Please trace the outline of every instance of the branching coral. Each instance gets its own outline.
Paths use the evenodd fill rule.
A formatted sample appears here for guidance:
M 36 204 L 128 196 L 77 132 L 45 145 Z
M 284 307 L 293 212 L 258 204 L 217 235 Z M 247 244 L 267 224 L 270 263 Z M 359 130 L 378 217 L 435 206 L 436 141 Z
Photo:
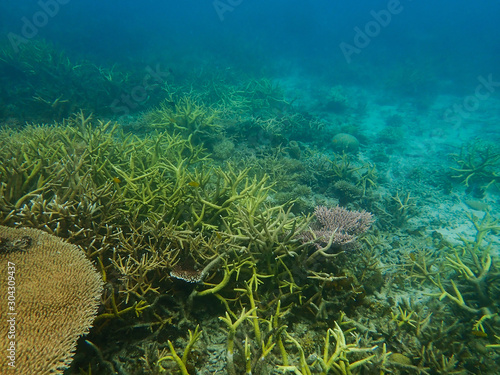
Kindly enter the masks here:
M 159 355 L 160 357 L 157 362 L 161 372 L 167 371 L 163 367 L 161 363 L 167 360 L 173 360 L 177 365 L 182 375 L 189 375 L 187 367 L 187 363 L 189 359 L 189 356 L 193 347 L 202 335 L 202 332 L 197 325 L 194 331 L 188 330 L 189 336 L 188 342 L 185 348 L 181 357 L 177 354 L 173 344 L 169 339 L 168 342 L 169 350 L 170 354 L 167 354 L 166 350 Z
M 465 146 L 461 149 L 460 154 L 452 154 L 451 157 L 459 166 L 450 168 L 454 171 L 452 177 L 459 180 L 468 188 L 472 189 L 477 188 L 483 193 L 491 186 L 500 182 L 500 173 L 498 172 L 500 165 L 500 153 L 494 146 L 481 144 L 483 143 L 475 142 Z
M 288 339 L 296 346 L 299 351 L 299 366 L 279 366 L 278 368 L 285 373 L 291 372 L 302 375 L 312 375 L 312 369 L 319 363 L 321 370 L 320 375 L 334 374 L 337 375 L 350 375 L 356 372 L 356 370 L 363 365 L 368 363 L 375 358 L 374 354 L 368 356 L 364 358 L 351 363 L 348 357 L 349 354 L 356 353 L 366 353 L 375 350 L 377 346 L 370 348 L 361 348 L 354 344 L 347 344 L 344 333 L 336 321 L 335 327 L 327 330 L 324 341 L 323 352 L 323 356 L 318 358 L 312 365 L 308 364 L 305 357 L 304 352 L 299 342 L 287 333 Z M 332 353 L 331 338 L 335 339 L 335 346 Z
M 480 337 L 488 337 L 488 334 L 497 329 L 499 322 L 497 317 L 499 313 L 496 295 L 500 286 L 498 282 L 500 278 L 498 258 L 492 251 L 493 243 L 487 241 L 487 234 L 500 231 L 498 220 L 492 218 L 488 213 L 481 219 L 471 215 L 469 217 L 477 233 L 472 241 L 460 235 L 461 244 L 455 246 L 448 244 L 447 253 L 442 261 L 430 253 L 422 251 L 411 255 L 408 260 L 410 267 L 410 276 L 419 279 L 422 283 L 427 281 L 439 289 L 439 293 L 432 294 L 440 300 L 449 300 L 469 316 L 471 321 L 466 328 L 474 335 Z
M 403 196 L 401 196 L 399 190 L 393 195 L 386 198 L 384 205 L 377 205 L 377 213 L 380 220 L 390 226 L 400 227 L 407 223 L 409 219 L 417 213 L 415 201 L 410 192 L 407 193 Z
M 439 276 L 435 283 L 441 290 L 440 298 L 449 298 L 459 306 L 471 312 L 477 313 L 485 309 L 486 313 L 490 307 L 493 307 L 495 298 L 489 291 L 491 289 L 488 284 L 499 276 L 491 254 L 491 249 L 492 243 L 484 245 L 485 236 L 488 232 L 500 230 L 500 226 L 498 220 L 494 220 L 486 213 L 481 221 L 473 216 L 469 216 L 476 229 L 476 236 L 473 242 L 461 236 L 462 245 L 453 248 L 453 255 L 445 257 L 448 261 L 447 266 L 455 272 L 459 279 L 469 286 L 473 287 L 475 291 L 474 302 L 478 307 L 472 307 L 467 304 L 455 282 L 451 279 L 453 294 L 447 291 L 443 286 Z
M 318 317 L 318 325 L 331 320 L 347 298 L 358 309 L 364 295 L 361 284 L 365 279 L 351 274 L 332 259 L 327 262 L 312 262 L 334 253 L 329 247 L 333 244 L 349 245 L 373 223 L 371 214 L 338 208 L 334 210 L 317 209 L 317 233 L 311 239 L 319 239 L 317 248 L 305 236 L 313 218 L 287 204 L 276 204 L 274 178 L 287 178 L 288 171 L 278 171 L 271 178 L 258 168 L 240 168 L 237 163 L 215 164 L 202 146 L 196 146 L 192 134 L 159 130 L 146 136 L 124 135 L 116 123 L 96 121 L 90 116 L 81 113 L 53 127 L 31 126 L 2 138 L 0 181 L 0 219 L 8 224 L 33 226 L 58 235 L 82 246 L 89 258 L 95 262 L 106 286 L 96 327 L 107 334 L 133 328 L 166 349 L 154 362 L 157 370 L 191 372 L 189 356 L 178 353 L 179 337 L 184 325 L 195 327 L 199 320 L 203 325 L 209 311 L 223 317 L 217 322 L 228 330 L 225 360 L 229 369 L 245 368 L 246 373 L 266 373 L 280 365 L 284 371 L 354 374 L 364 368 L 384 368 L 388 362 L 372 355 L 374 343 L 367 338 L 346 336 L 336 324 L 326 331 L 322 353 L 306 358 L 318 349 L 311 345 L 305 350 L 294 344 L 303 345 L 293 325 L 303 315 Z M 481 273 L 470 257 L 458 260 L 450 251 L 446 268 L 460 277 L 456 284 L 468 306 L 476 309 L 476 303 L 467 293 L 471 287 L 466 275 L 481 279 Z M 347 177 L 351 185 L 358 183 L 359 196 L 373 187 L 375 168 L 358 169 L 347 163 L 339 166 L 339 173 Z M 407 332 L 417 331 L 422 319 L 404 309 L 394 315 L 392 325 L 404 327 Z M 301 164 L 302 155 L 288 164 L 299 177 L 311 172 Z M 191 332 L 185 352 L 204 356 L 189 343 L 199 340 L 199 329 Z M 493 320 L 476 316 L 479 329 L 489 332 Z M 435 271 L 424 264 L 424 278 L 438 281 Z M 495 223 L 477 223 L 481 233 L 493 230 Z M 284 158 L 276 157 L 269 170 L 279 168 Z M 493 257 L 485 281 L 497 270 Z M 443 289 L 454 296 L 450 284 L 442 280 Z M 368 347 L 366 354 L 355 352 L 361 346 Z M 220 327 L 213 325 L 202 329 L 217 331 Z M 479 265 L 487 266 L 488 262 L 479 256 Z M 378 247 L 375 242 L 366 240 L 366 246 Z M 367 268 L 375 262 L 371 257 L 366 263 Z M 102 351 L 106 361 L 112 355 Z
M 159 108 L 145 114 L 142 120 L 150 127 L 162 130 L 175 130 L 187 136 L 191 135 L 199 139 L 199 137 L 213 137 L 220 128 L 219 122 L 220 120 L 220 114 L 218 110 L 211 108 L 199 103 L 197 100 L 190 96 L 183 96 L 179 98 L 172 97 L 167 99 L 160 104 Z
M 138 107 L 140 103 L 128 100 L 128 107 L 120 106 L 117 98 L 130 87 L 142 87 L 144 75 L 125 71 L 114 65 L 110 67 L 100 67 L 86 60 L 72 61 L 67 54 L 41 38 L 32 38 L 29 43 L 9 44 L 0 43 L 0 67 L 3 72 L 5 90 L 0 94 L 0 98 L 8 98 L 9 106 L 13 116 L 18 117 L 24 122 L 25 120 L 48 121 L 59 120 L 69 115 L 78 108 L 84 108 L 90 111 L 98 111 L 102 114 L 113 111 L 128 111 L 133 107 Z
M 300 247 L 298 234 L 306 228 L 311 218 L 307 217 L 296 218 L 290 213 L 291 207 L 286 210 L 282 206 L 268 207 L 262 211 L 257 211 L 255 206 L 248 206 L 238 208 L 235 222 L 226 222 L 226 232 L 234 242 L 235 246 L 239 246 L 244 245 L 249 253 L 257 257 L 263 256 L 266 259 L 270 257 L 274 258 L 284 254 L 295 256 Z

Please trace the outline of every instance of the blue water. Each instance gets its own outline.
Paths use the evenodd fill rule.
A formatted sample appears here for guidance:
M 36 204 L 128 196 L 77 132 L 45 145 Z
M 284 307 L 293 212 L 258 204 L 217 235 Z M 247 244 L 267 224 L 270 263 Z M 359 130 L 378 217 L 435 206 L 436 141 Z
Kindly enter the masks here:
M 352 56 L 353 63 L 374 65 L 383 70 L 411 59 L 431 58 L 435 60 L 433 68 L 458 79 L 465 78 L 473 79 L 480 74 L 498 73 L 499 46 L 498 17 L 500 13 L 500 2 L 491 0 L 482 2 L 460 1 L 441 1 L 437 3 L 429 1 L 357 1 L 351 5 L 337 1 L 267 1 L 259 0 L 177 1 L 113 1 L 109 2 L 91 1 L 51 1 L 34 2 L 3 2 L 0 6 L 0 32 L 23 35 L 23 26 L 30 21 L 39 25 L 36 35 L 57 43 L 68 51 L 115 61 L 148 59 L 164 50 L 171 53 L 198 54 L 220 60 L 229 65 L 238 65 L 243 54 L 250 63 L 257 65 L 271 65 L 275 59 L 291 59 L 298 67 L 317 73 L 316 69 L 342 69 L 346 61 L 339 45 L 343 42 L 353 45 L 356 27 L 364 30 L 371 27 L 374 35 L 361 53 Z M 388 7 L 392 9 L 388 22 L 386 17 L 378 32 L 373 23 L 373 13 L 386 14 Z
M 388 349 L 416 359 L 444 326 L 454 326 L 454 331 L 436 338 L 441 353 L 448 359 L 455 355 L 468 373 L 494 374 L 498 351 L 485 359 L 484 372 L 477 370 L 487 344 L 497 346 L 500 329 L 498 298 L 500 177 L 500 1 L 431 0 L 309 0 L 156 0 L 135 1 L 55 0 L 25 1 L 4 0 L 0 4 L 0 126 L 22 130 L 26 123 L 58 123 L 81 109 L 98 119 L 118 121 L 125 131 L 156 135 L 157 128 L 147 127 L 143 116 L 163 104 L 169 108 L 191 96 L 208 109 L 221 109 L 219 133 L 200 132 L 192 141 L 203 145 L 221 167 L 229 160 L 243 169 L 247 161 L 254 169 L 262 158 L 262 170 L 278 178 L 267 203 L 279 205 L 297 198 L 292 215 L 312 214 L 318 206 L 339 204 L 350 209 L 371 211 L 375 218 L 371 233 L 381 241 L 370 249 L 380 262 L 380 284 L 367 294 L 376 301 L 355 317 L 365 324 L 380 324 L 381 336 L 366 334 L 367 346 L 388 342 Z M 467 252 L 464 239 L 472 240 L 476 234 L 472 221 L 491 216 L 492 224 L 477 251 L 480 257 L 490 251 L 493 258 L 490 274 L 473 286 L 463 270 L 453 269 L 446 260 Z M 411 308 L 410 299 L 421 318 L 432 316 L 432 331 L 419 337 L 422 347 L 404 347 L 416 334 L 412 324 L 401 323 L 394 337 L 381 327 L 395 322 L 388 316 Z M 408 259 L 415 261 L 420 249 L 429 249 L 436 264 L 423 284 L 408 282 Z M 340 177 L 323 166 L 343 161 L 337 141 L 353 138 L 349 162 L 354 171 Z M 469 310 L 453 302 L 451 293 L 439 300 L 437 269 L 443 270 L 445 289 L 454 294 L 452 278 L 464 293 Z M 278 94 L 246 97 L 245 88 L 270 81 Z M 250 105 L 232 108 L 222 93 L 211 89 L 219 84 Z M 487 261 L 468 254 L 465 262 L 477 276 Z M 317 265 L 314 270 L 345 275 L 344 269 L 333 262 Z M 468 167 L 490 158 L 491 163 L 467 180 Z M 471 327 L 486 313 L 485 332 Z M 475 287 L 487 290 L 487 298 L 475 299 Z M 329 282 L 330 296 L 342 290 L 342 285 Z M 115 187 L 127 182 L 110 175 Z M 15 200 L 1 210 L 6 214 L 15 206 Z M 187 325 L 173 335 L 184 338 Z M 338 319 L 339 311 L 331 312 L 327 319 Z M 201 184 L 193 179 L 188 188 L 198 188 Z M 373 184 L 362 179 L 373 172 Z M 306 271 L 300 281 L 311 284 Z M 435 365 L 427 354 L 425 367 Z M 99 338 L 103 347 L 108 345 L 104 336 Z M 116 269 L 113 282 L 120 283 Z M 383 313 L 375 317 L 372 308 Z M 47 54 L 36 55 L 44 47 Z M 185 312 L 176 305 L 171 310 Z

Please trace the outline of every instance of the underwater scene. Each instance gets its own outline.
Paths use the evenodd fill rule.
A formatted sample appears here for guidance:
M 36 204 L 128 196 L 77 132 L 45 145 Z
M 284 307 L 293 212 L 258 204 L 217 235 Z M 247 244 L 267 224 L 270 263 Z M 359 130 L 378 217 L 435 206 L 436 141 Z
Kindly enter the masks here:
M 500 2 L 383 0 L 346 2 L 319 0 L 102 1 L 44 0 L 0 2 L 0 374 L 129 375 L 269 375 L 500 374 Z

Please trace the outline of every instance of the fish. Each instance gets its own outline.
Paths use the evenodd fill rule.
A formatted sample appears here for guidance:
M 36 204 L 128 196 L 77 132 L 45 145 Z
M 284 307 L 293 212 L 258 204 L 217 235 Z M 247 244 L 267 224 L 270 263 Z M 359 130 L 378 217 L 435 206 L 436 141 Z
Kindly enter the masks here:
M 195 187 L 199 187 L 200 185 L 199 183 L 195 181 L 192 181 L 187 184 L 190 186 Z

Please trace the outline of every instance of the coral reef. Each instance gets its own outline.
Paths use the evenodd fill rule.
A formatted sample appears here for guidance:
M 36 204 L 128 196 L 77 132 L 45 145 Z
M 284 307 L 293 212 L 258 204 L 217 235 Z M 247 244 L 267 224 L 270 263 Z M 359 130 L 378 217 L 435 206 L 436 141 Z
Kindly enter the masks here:
M 104 287 L 94 327 L 78 347 L 69 374 L 279 374 L 374 374 L 495 373 L 498 350 L 499 322 L 498 225 L 494 199 L 472 205 L 486 209 L 484 217 L 469 216 L 474 238 L 463 234 L 454 243 L 439 232 L 454 225 L 425 206 L 430 200 L 457 203 L 456 195 L 434 197 L 442 183 L 440 175 L 424 178 L 433 167 L 395 170 L 390 157 L 380 149 L 380 142 L 388 142 L 387 134 L 379 133 L 378 145 L 354 121 L 354 106 L 332 97 L 346 108 L 330 108 L 336 117 L 320 117 L 300 107 L 279 84 L 265 78 L 246 77 L 214 70 L 159 84 L 151 96 L 147 109 L 111 120 L 98 103 L 84 103 L 73 93 L 57 92 L 47 83 L 43 84 L 51 94 L 35 100 L 50 109 L 31 125 L 12 120 L 0 130 L 0 225 L 35 228 L 80 246 L 88 259 L 96 265 Z M 468 148 L 456 157 L 452 177 L 479 193 L 496 191 L 496 149 Z M 85 83 L 82 71 L 95 69 L 96 91 L 110 86 L 109 96 L 126 89 L 136 78 L 115 67 L 74 66 L 47 46 L 41 46 L 60 68 L 56 82 L 64 72 Z M 354 134 L 346 144 L 332 151 L 331 138 L 338 133 Z M 29 63 L 40 58 L 37 54 L 24 65 L 13 56 L 4 65 L 29 72 Z M 399 129 L 404 119 L 395 115 L 387 119 L 387 125 Z M 0 242 L 3 252 L 18 253 L 12 242 Z M 98 95 L 84 86 L 82 97 Z M 85 110 L 67 116 L 76 106 Z
M 141 121 L 153 128 L 162 129 L 171 128 L 187 136 L 191 136 L 198 138 L 203 135 L 206 137 L 214 137 L 219 129 L 220 113 L 216 110 L 206 107 L 198 102 L 193 98 L 189 96 L 184 96 L 177 98 L 172 96 L 164 100 L 160 105 L 158 109 L 146 113 Z
M 452 167 L 453 173 L 452 178 L 459 180 L 464 184 L 468 192 L 471 192 L 478 197 L 482 198 L 487 190 L 492 186 L 499 186 L 500 177 L 498 170 L 500 166 L 500 152 L 495 145 L 490 145 L 479 142 L 473 142 L 463 146 L 459 154 L 452 154 L 451 157 L 458 165 L 457 167 Z
M 128 98 L 130 105 L 126 106 L 121 100 L 125 92 L 129 92 L 135 87 L 142 87 L 144 72 L 129 72 L 118 66 L 104 67 L 86 60 L 72 61 L 65 52 L 58 49 L 50 43 L 42 39 L 35 38 L 28 43 L 22 43 L 16 53 L 7 42 L 0 44 L 0 71 L 2 75 L 2 85 L 5 89 L 0 94 L 0 100 L 9 103 L 0 114 L 0 119 L 11 117 L 18 118 L 22 121 L 50 122 L 62 119 L 81 109 L 88 111 L 97 111 L 102 114 L 112 114 L 116 112 L 128 112 L 136 107 L 140 108 L 141 104 Z M 152 86 L 148 90 L 152 93 L 158 90 Z M 155 103 L 154 98 L 150 103 Z

